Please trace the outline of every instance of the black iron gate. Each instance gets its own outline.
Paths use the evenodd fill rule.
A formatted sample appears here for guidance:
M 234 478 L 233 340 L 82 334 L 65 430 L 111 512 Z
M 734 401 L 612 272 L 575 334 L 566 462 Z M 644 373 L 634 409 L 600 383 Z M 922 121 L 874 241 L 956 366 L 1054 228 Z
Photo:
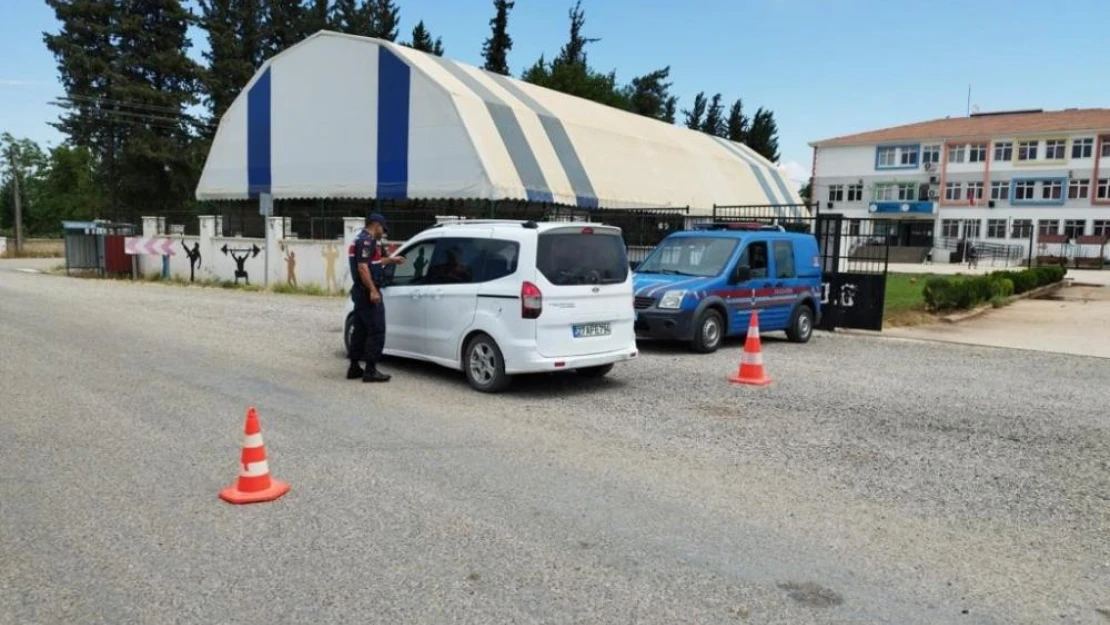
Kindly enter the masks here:
M 872 218 L 849 219 L 840 214 L 818 214 L 818 205 L 780 206 L 714 206 L 713 222 L 755 222 L 781 226 L 788 231 L 812 233 L 817 238 L 823 276 L 821 292 L 822 316 L 818 327 L 825 330 L 848 328 L 880 331 L 882 328 L 891 238 L 897 236 L 897 221 Z
M 823 214 L 816 219 L 816 232 L 821 258 L 823 276 L 822 293 L 822 317 L 818 327 L 822 329 L 849 328 L 880 331 L 883 324 L 890 241 L 891 236 L 896 236 L 896 223 L 887 219 L 846 219 L 842 214 Z

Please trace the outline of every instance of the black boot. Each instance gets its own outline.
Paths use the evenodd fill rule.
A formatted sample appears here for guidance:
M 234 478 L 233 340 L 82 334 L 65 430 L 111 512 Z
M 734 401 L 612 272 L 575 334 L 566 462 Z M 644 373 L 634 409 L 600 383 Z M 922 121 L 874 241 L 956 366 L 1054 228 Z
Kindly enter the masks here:
M 391 381 L 391 376 L 380 372 L 375 368 L 377 367 L 369 364 L 362 378 L 363 382 L 370 383 L 382 383 Z
M 357 361 L 352 361 L 350 365 L 346 376 L 348 380 L 355 380 L 363 377 L 365 373 L 363 369 Z

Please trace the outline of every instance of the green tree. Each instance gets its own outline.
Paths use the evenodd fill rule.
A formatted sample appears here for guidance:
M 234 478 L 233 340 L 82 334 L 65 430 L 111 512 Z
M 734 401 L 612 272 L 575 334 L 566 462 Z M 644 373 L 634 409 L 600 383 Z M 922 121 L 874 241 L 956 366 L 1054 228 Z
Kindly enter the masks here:
M 749 122 L 743 111 L 742 100 L 738 99 L 732 105 L 730 109 L 726 125 L 726 135 L 729 140 L 740 143 L 746 143 Z
M 589 67 L 587 60 L 586 46 L 600 40 L 583 37 L 582 32 L 585 22 L 585 17 L 579 2 L 570 12 L 571 25 L 569 39 L 552 62 L 548 63 L 543 56 L 522 75 L 523 80 L 571 95 L 627 110 L 628 106 L 626 91 L 617 84 L 615 72 L 605 73 L 598 72 Z
M 331 10 L 330 21 L 330 28 L 335 31 L 352 35 L 367 36 L 373 36 L 375 29 L 375 19 L 374 6 L 366 2 L 360 3 L 356 0 L 335 0 Z
M 14 177 L 19 177 L 20 197 L 24 218 L 24 234 L 33 234 L 28 227 L 29 215 L 36 195 L 41 187 L 40 179 L 47 166 L 47 159 L 41 148 L 34 142 L 29 139 L 17 139 L 8 133 L 3 133 L 0 137 L 0 230 L 8 231 L 14 229 Z
M 329 28 L 329 0 L 309 0 L 307 4 L 303 5 L 303 15 L 302 32 L 305 37 Z
M 723 104 L 721 101 L 722 96 L 718 93 L 713 96 L 706 110 L 705 118 L 702 125 L 701 130 L 708 134 L 719 137 L 725 136 L 726 132 L 726 128 Z
M 799 190 L 799 195 L 803 202 L 807 204 L 811 203 L 812 187 L 812 181 L 810 180 L 805 183 Z
M 301 41 L 307 34 L 307 16 L 309 8 L 300 4 L 299 0 L 278 0 L 264 3 L 264 14 L 262 20 L 263 43 L 267 58 L 277 54 Z
M 760 107 L 753 116 L 750 128 L 748 132 L 746 144 L 755 151 L 763 156 L 773 163 L 777 163 L 780 158 L 777 131 L 777 124 L 771 111 Z
M 437 37 L 434 41 L 422 20 L 413 29 L 411 42 L 404 44 L 414 49 L 439 56 L 443 56 L 444 52 L 441 39 Z
M 399 15 L 399 9 L 393 0 L 367 0 L 366 9 L 371 17 L 371 29 L 370 36 L 389 41 L 395 41 L 398 35 Z
M 513 41 L 508 32 L 508 19 L 510 11 L 514 8 L 515 2 L 511 0 L 494 0 L 495 16 L 490 20 L 491 36 L 485 40 L 483 47 L 484 69 L 493 72 L 508 76 L 510 72 L 508 64 L 508 54 L 513 46 Z
M 263 24 L 258 11 L 258 0 L 199 0 L 200 15 L 198 21 L 201 28 L 206 32 L 209 48 L 203 55 L 207 63 L 202 80 L 205 98 L 211 117 L 216 121 L 225 112 L 265 59 L 268 45 L 265 41 Z
M 669 115 L 673 124 L 673 108 L 678 100 L 669 94 L 672 83 L 667 80 L 670 74 L 670 66 L 663 68 L 633 79 L 629 86 L 625 88 L 629 110 L 640 115 L 666 121 Z
M 691 109 L 683 110 L 684 120 L 685 126 L 690 129 L 701 130 L 704 126 L 706 113 L 708 102 L 704 92 L 699 92 L 695 97 L 694 103 Z

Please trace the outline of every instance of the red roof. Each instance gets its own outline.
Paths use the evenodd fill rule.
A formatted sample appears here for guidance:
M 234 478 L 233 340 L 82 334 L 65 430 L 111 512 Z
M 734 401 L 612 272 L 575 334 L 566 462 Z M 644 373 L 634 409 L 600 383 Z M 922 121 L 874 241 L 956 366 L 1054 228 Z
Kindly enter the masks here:
M 1097 109 L 1068 109 L 1060 111 L 1023 111 L 974 114 L 969 117 L 948 118 L 940 119 L 832 138 L 811 143 L 812 147 L 827 147 L 887 143 L 903 141 L 945 140 L 956 138 L 986 138 L 1002 136 L 1018 136 L 1060 132 L 1072 133 L 1085 131 L 1110 133 L 1110 109 L 1101 108 Z

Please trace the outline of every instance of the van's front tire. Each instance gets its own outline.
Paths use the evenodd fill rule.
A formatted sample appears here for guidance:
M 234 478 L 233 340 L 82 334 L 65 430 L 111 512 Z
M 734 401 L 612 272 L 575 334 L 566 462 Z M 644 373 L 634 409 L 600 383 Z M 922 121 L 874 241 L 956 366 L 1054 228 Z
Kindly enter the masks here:
M 695 352 L 703 354 L 713 353 L 719 348 L 724 337 L 725 328 L 723 319 L 720 313 L 712 309 L 707 309 L 698 317 L 694 327 L 694 336 L 690 346 Z
M 806 304 L 802 304 L 796 308 L 786 332 L 788 339 L 793 342 L 798 343 L 807 343 L 812 336 L 814 325 L 814 314 L 812 309 Z
M 476 390 L 487 393 L 497 393 L 507 389 L 512 380 L 505 372 L 504 358 L 500 349 L 492 338 L 482 333 L 472 338 L 466 345 L 462 365 L 469 384 Z

